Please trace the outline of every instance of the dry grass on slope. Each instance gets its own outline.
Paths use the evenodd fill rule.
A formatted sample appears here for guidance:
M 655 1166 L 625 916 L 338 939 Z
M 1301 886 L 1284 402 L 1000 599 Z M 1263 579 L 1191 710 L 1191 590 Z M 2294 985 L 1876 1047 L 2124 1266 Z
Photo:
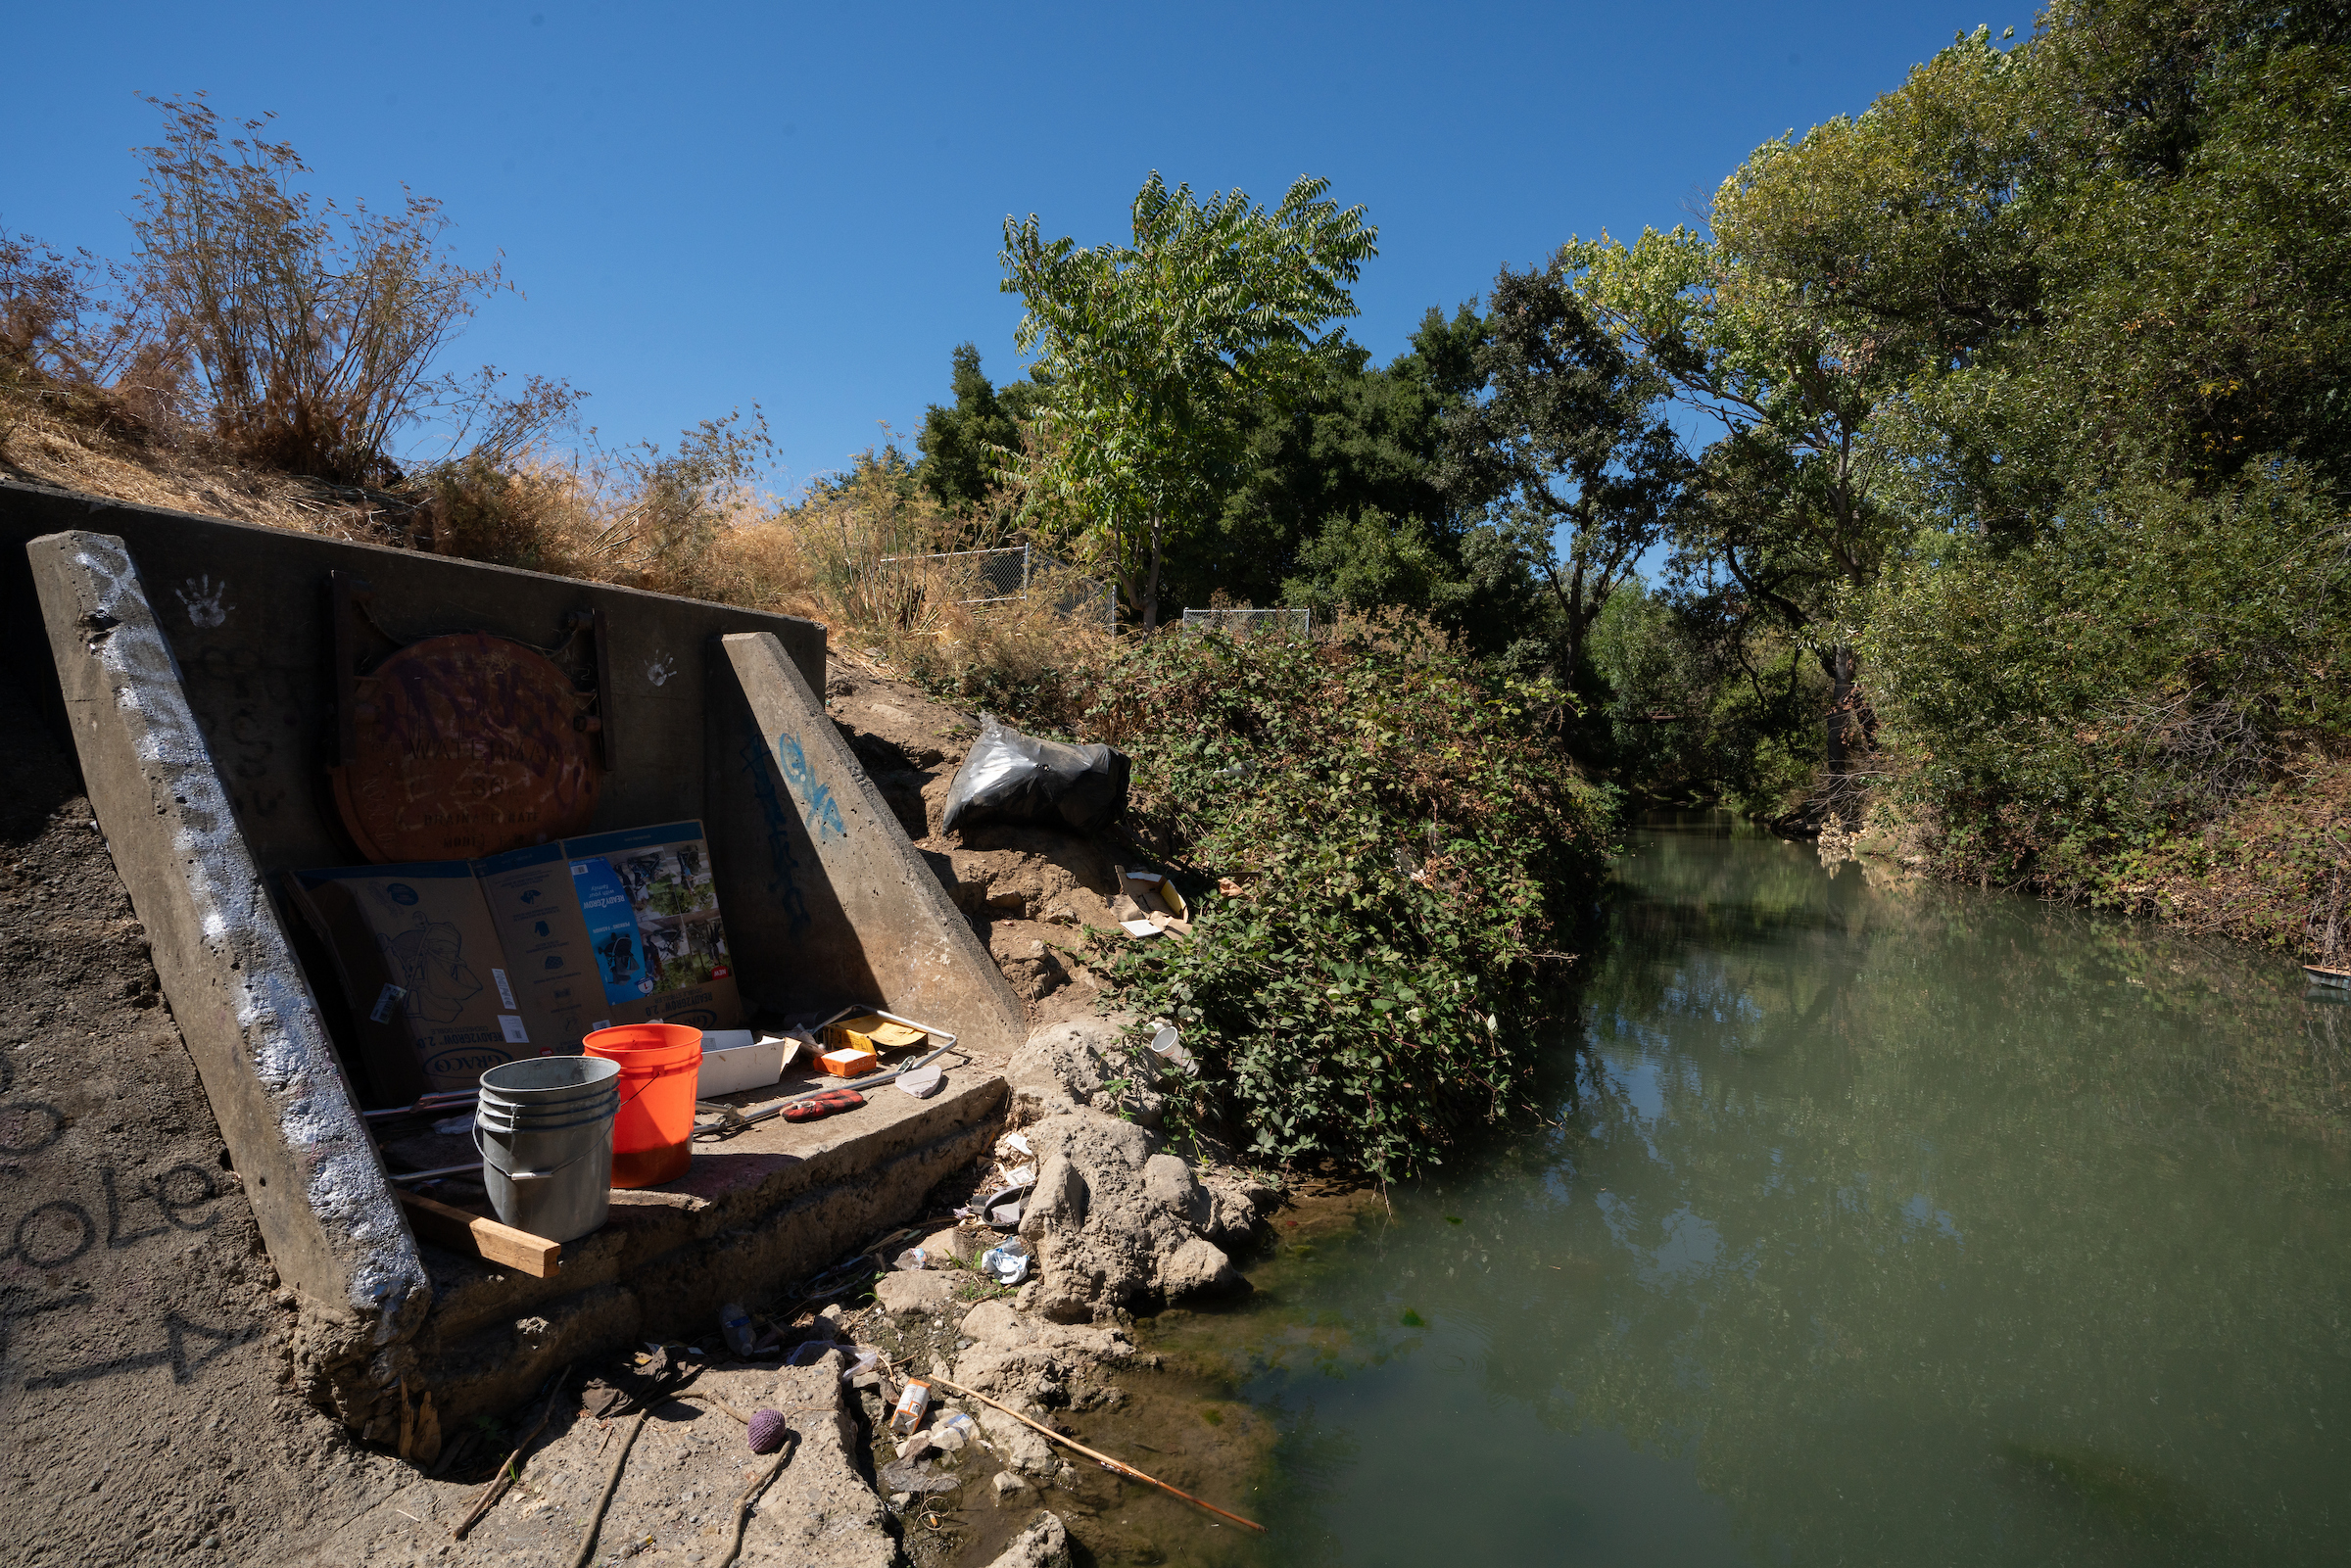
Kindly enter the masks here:
M 396 512 L 356 493 L 349 499 L 304 478 L 221 462 L 193 446 L 157 444 L 116 437 L 105 428 L 60 418 L 40 405 L 14 402 L 0 412 L 0 477 L 124 501 L 370 543 L 396 543 Z

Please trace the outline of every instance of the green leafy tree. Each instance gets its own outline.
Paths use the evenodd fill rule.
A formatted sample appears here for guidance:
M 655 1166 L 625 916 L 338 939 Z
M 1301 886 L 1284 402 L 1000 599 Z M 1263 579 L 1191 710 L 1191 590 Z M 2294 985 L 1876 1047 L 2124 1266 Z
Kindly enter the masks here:
M 1237 600 L 1352 607 L 1402 606 L 1449 621 L 1460 593 L 1462 536 L 1467 519 L 1437 485 L 1445 413 L 1467 394 L 1467 356 L 1483 334 L 1482 318 L 1466 304 L 1450 318 L 1432 307 L 1406 351 L 1384 367 L 1371 367 L 1366 351 L 1348 344 L 1318 383 L 1279 404 L 1252 409 L 1240 482 L 1225 501 L 1209 547 L 1192 558 L 1215 575 L 1197 594 L 1219 586 Z M 1415 556 L 1425 556 L 1418 566 L 1399 574 L 1394 567 Z
M 2296 748 L 2332 746 L 2351 722 L 2335 700 L 2345 487 L 2351 486 L 2351 138 L 2344 135 L 2351 13 L 2259 0 L 2057 0 L 2025 43 L 1964 35 L 1861 114 L 1760 148 L 1716 194 L 1710 230 L 1570 247 L 1580 289 L 1624 341 L 1728 431 L 1707 452 L 1682 536 L 1686 562 L 1724 568 L 1744 602 L 1725 612 L 1767 617 L 1818 651 L 1835 672 L 1833 746 L 1857 699 L 1858 651 L 1869 651 L 1868 711 L 1884 721 L 1876 796 L 1926 830 L 1951 872 L 2123 902 L 2148 897 L 2146 869 L 2258 790 L 2289 787 Z
M 1022 449 L 1021 425 L 1033 415 L 1042 391 L 1032 380 L 1019 380 L 997 389 L 984 374 L 978 346 L 967 342 L 953 351 L 951 384 L 953 404 L 930 404 L 916 444 L 922 456 L 917 468 L 921 485 L 950 514 L 968 513 L 983 501 L 1007 464 L 1016 460 Z
M 1588 633 L 1614 589 L 1631 575 L 1639 558 L 1663 537 L 1691 467 L 1661 410 L 1668 383 L 1654 367 L 1626 350 L 1583 306 L 1563 265 L 1519 274 L 1504 267 L 1495 285 L 1485 337 L 1470 360 L 1479 394 L 1448 414 L 1444 484 L 1463 502 L 1485 508 L 1502 539 L 1527 560 L 1559 632 L 1561 673 L 1571 682 L 1580 678 Z
M 1080 536 L 1148 630 L 1158 623 L 1162 575 L 1171 539 L 1186 546 L 1215 518 L 1237 477 L 1247 411 L 1260 401 L 1281 402 L 1313 382 L 1330 346 L 1320 330 L 1356 312 L 1348 288 L 1377 246 L 1360 206 L 1342 210 L 1325 196 L 1328 182 L 1302 176 L 1271 212 L 1236 190 L 1199 203 L 1186 185 L 1170 189 L 1154 171 L 1132 204 L 1132 244 L 1080 248 L 1072 239 L 1045 240 L 1036 217 L 1005 220 L 1004 287 L 1028 305 L 1016 341 L 1035 356 L 1046 393 L 1039 410 L 1040 439 L 1026 460 L 1026 510 Z

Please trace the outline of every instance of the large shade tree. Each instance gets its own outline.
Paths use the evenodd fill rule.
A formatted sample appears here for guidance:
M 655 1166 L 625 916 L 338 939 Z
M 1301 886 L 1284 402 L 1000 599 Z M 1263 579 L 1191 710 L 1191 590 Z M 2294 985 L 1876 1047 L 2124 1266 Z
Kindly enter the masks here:
M 1631 575 L 1640 557 L 1662 538 L 1691 467 L 1662 412 L 1669 383 L 1652 365 L 1625 349 L 1578 299 L 1564 261 L 1519 273 L 1503 268 L 1472 362 L 1476 395 L 1448 413 L 1443 484 L 1459 502 L 1485 509 L 1496 532 L 1541 585 L 1558 628 L 1562 674 L 1576 680 L 1589 632 L 1613 590 Z
M 1161 578 L 1169 546 L 1210 527 L 1238 477 L 1250 411 L 1315 385 L 1336 341 L 1324 328 L 1357 312 L 1348 288 L 1377 246 L 1360 206 L 1343 209 L 1327 198 L 1327 181 L 1302 176 L 1271 211 L 1236 190 L 1198 201 L 1186 185 L 1170 188 L 1155 170 L 1133 201 L 1131 244 L 1080 247 L 1071 238 L 1044 239 L 1035 215 L 1005 221 L 1003 289 L 1028 305 L 1016 338 L 1047 389 L 1021 488 L 1031 519 L 1075 536 L 1093 564 L 1111 574 L 1146 631 L 1158 623 Z

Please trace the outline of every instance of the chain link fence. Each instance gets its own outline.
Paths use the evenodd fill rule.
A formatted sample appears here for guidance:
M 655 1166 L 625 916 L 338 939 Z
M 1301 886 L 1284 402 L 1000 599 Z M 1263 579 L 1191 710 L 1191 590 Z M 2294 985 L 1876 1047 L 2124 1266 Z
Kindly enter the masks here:
M 1036 595 L 1049 595 L 1050 608 L 1064 619 L 1097 625 L 1114 634 L 1117 628 L 1117 598 L 1115 588 L 1074 572 L 1066 563 L 1029 545 L 1006 547 L 884 558 L 884 562 L 946 575 L 960 604 L 981 605 L 1028 600 Z
M 1312 612 L 1305 608 L 1235 609 L 1221 608 L 1201 609 L 1187 608 L 1182 613 L 1182 625 L 1188 631 L 1216 631 L 1234 638 L 1270 634 L 1311 638 L 1313 634 Z

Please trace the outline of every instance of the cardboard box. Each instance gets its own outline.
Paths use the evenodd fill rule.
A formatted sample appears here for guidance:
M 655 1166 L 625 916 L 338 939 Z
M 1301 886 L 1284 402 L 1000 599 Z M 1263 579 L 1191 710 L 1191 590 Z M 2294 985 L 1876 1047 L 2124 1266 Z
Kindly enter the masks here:
M 353 1015 L 371 1091 L 382 1104 L 414 1098 L 416 1082 L 435 1090 L 474 1087 L 483 1069 L 522 1056 L 578 1052 L 585 1034 L 615 1024 L 667 1022 L 712 1030 L 737 1026 L 743 1015 L 699 823 L 688 821 L 571 839 L 477 860 L 289 872 L 282 879 L 290 901 L 327 945 Z
M 585 923 L 572 888 L 568 861 L 561 844 L 550 844 L 522 849 L 471 863 L 525 1016 L 536 1021 L 533 1042 L 565 1054 L 576 1053 L 603 1011 L 603 997 Z
M 879 1058 L 873 1051 L 850 1048 L 843 1048 L 827 1052 L 816 1060 L 819 1069 L 830 1075 L 848 1078 L 878 1070 L 880 1064 Z
M 711 1029 L 736 1027 L 742 1021 L 742 1006 L 716 897 L 705 837 L 700 823 L 690 821 L 568 839 L 562 843 L 604 994 L 603 1013 L 591 1026 L 661 1022 Z
M 832 1048 L 877 1053 L 884 1050 L 900 1050 L 922 1046 L 928 1042 L 930 1036 L 921 1029 L 897 1023 L 873 1014 L 829 1024 L 825 1030 L 825 1044 Z
M 556 1026 L 525 1010 L 531 987 L 516 988 L 480 885 L 465 861 L 295 872 L 286 878 L 292 900 L 331 948 L 361 1048 L 385 1090 L 419 1069 L 431 1090 L 471 1088 L 486 1069 L 536 1052 Z

